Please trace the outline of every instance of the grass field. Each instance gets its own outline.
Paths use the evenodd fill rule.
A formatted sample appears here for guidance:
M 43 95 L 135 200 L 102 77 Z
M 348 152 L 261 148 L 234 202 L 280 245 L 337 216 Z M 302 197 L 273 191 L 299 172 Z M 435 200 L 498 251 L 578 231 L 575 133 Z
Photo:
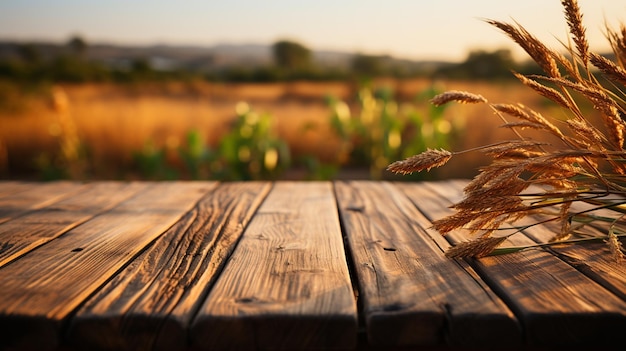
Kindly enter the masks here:
M 156 147 L 163 147 L 174 150 L 184 142 L 186 134 L 191 130 L 198 130 L 208 146 L 215 146 L 234 120 L 236 103 L 244 100 L 257 112 L 271 114 L 275 134 L 288 143 L 294 159 L 304 155 L 311 155 L 324 162 L 332 162 L 336 156 L 340 141 L 331 128 L 329 121 L 331 111 L 325 101 L 325 96 L 333 96 L 347 102 L 351 107 L 358 88 L 348 83 L 338 82 L 313 83 L 303 82 L 260 84 L 221 84 L 198 82 L 127 86 L 113 85 L 64 85 L 34 97 L 16 97 L 22 100 L 17 108 L 6 108 L 0 111 L 0 169 L 4 178 L 35 177 L 37 160 L 45 153 L 58 148 L 60 133 L 73 133 L 84 147 L 94 169 L 88 178 L 133 178 L 133 152 L 141 150 L 150 142 Z M 464 129 L 451 143 L 454 149 L 465 149 L 512 136 L 510 131 L 497 128 L 502 122 L 484 105 L 472 106 L 452 105 L 444 117 Z M 438 90 L 465 90 L 480 94 L 494 102 L 520 102 L 551 116 L 544 99 L 516 82 L 498 83 L 450 82 L 437 82 Z M 416 103 L 415 96 L 433 85 L 429 80 L 380 80 L 373 83 L 374 87 L 391 89 L 401 108 L 403 103 L 414 103 L 414 107 L 427 111 L 427 102 Z M 483 158 L 467 155 L 461 164 L 451 164 L 436 175 L 440 177 L 470 177 Z M 54 108 L 53 90 L 62 101 Z M 169 162 L 177 164 L 176 153 L 171 153 Z

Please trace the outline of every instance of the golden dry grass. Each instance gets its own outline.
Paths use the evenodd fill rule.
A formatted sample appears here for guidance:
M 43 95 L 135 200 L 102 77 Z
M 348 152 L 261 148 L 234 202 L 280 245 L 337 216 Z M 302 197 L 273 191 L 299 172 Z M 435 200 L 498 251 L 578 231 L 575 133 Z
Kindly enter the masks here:
M 108 85 L 71 85 L 61 86 L 68 99 L 68 113 L 74 122 L 78 136 L 87 149 L 102 176 L 111 176 L 107 169 L 127 169 L 131 167 L 133 151 L 140 150 L 149 139 L 157 145 L 165 145 L 174 148 L 184 142 L 185 134 L 192 129 L 199 129 L 209 146 L 215 146 L 234 118 L 236 102 L 247 101 L 256 112 L 267 112 L 273 116 L 276 133 L 289 144 L 294 156 L 313 155 L 324 161 L 334 160 L 340 142 L 328 124 L 331 111 L 324 101 L 325 96 L 332 95 L 346 101 L 352 101 L 358 87 L 343 82 L 319 83 L 304 82 L 261 84 L 216 84 L 197 82 L 130 86 Z M 52 108 L 51 97 L 28 101 L 20 112 L 0 111 L 0 140 L 11 165 L 26 168 L 39 153 L 56 148 L 55 135 L 59 134 L 59 114 Z M 512 136 L 511 132 L 497 127 L 499 120 L 490 109 L 483 105 L 477 105 L 467 109 L 454 105 L 446 111 L 448 119 L 467 125 L 478 123 L 485 128 L 470 129 L 452 144 L 460 148 L 474 147 L 504 137 Z M 541 110 L 544 99 L 533 94 L 532 90 L 512 84 L 453 82 L 438 82 L 439 89 L 480 91 L 494 99 L 517 101 Z M 375 82 L 375 86 L 389 87 L 395 91 L 399 100 L 409 101 L 433 84 L 428 79 L 399 81 L 388 79 Z M 444 177 L 467 177 L 472 175 L 472 168 L 485 160 L 484 156 L 476 155 L 459 162 L 453 160 L 450 167 L 439 173 Z
M 624 85 L 626 74 L 626 27 L 622 26 L 620 32 L 607 28 L 607 36 L 614 50 L 615 62 L 596 54 L 590 53 L 580 9 L 576 0 L 562 0 L 564 13 L 571 37 L 566 42 L 567 56 L 546 47 L 522 26 L 491 20 L 486 21 L 501 30 L 521 47 L 544 70 L 542 75 L 515 75 L 522 84 L 549 100 L 560 109 L 560 113 L 547 118 L 540 112 L 521 103 L 493 103 L 479 95 L 463 91 L 449 91 L 434 97 L 431 101 L 435 106 L 451 102 L 487 104 L 501 119 L 504 127 L 513 131 L 517 138 L 458 152 L 443 150 L 430 150 L 391 164 L 388 169 L 394 172 L 404 174 L 442 166 L 454 156 L 473 151 L 479 151 L 493 158 L 465 188 L 465 198 L 452 206 L 456 211 L 453 215 L 433 221 L 433 227 L 444 235 L 456 229 L 465 228 L 481 236 L 456 246 L 447 254 L 451 257 L 481 257 L 491 252 L 508 237 L 522 231 L 527 227 L 519 227 L 505 236 L 490 237 L 505 224 L 510 225 L 522 218 L 540 213 L 547 218 L 537 223 L 558 222 L 561 228 L 550 241 L 558 244 L 574 235 L 585 237 L 590 234 L 580 229 L 591 222 L 609 223 L 606 236 L 592 238 L 605 240 L 615 261 L 620 262 L 626 260 L 621 243 L 616 237 L 626 235 L 625 209 L 626 199 L 626 153 L 624 146 L 626 135 L 626 89 Z M 583 101 L 593 106 L 597 114 L 592 114 L 580 108 Z M 540 132 L 540 142 L 532 135 L 526 134 L 528 130 Z M 580 209 L 580 204 L 592 205 L 591 209 Z

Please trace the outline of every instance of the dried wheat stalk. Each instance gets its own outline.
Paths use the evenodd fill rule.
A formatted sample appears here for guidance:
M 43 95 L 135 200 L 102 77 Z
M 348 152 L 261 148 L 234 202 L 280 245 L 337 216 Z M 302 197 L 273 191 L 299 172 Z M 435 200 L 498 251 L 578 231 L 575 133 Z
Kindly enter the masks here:
M 616 56 L 616 62 L 590 52 L 579 6 L 576 0 L 562 0 L 564 13 L 574 47 L 567 46 L 568 56 L 548 48 L 519 24 L 513 25 L 493 20 L 485 21 L 502 31 L 522 47 L 543 70 L 545 75 L 526 76 L 518 73 L 513 73 L 522 83 L 566 111 L 567 119 L 558 123 L 521 104 L 503 103 L 491 103 L 481 95 L 462 91 L 450 91 L 434 97 L 431 101 L 436 106 L 451 102 L 488 104 L 505 122 L 503 127 L 514 129 L 519 138 L 460 152 L 429 149 L 423 153 L 390 164 L 388 168 L 392 172 L 406 174 L 443 166 L 452 156 L 471 151 L 480 151 L 493 158 L 491 163 L 479 169 L 479 174 L 464 188 L 465 198 L 451 207 L 457 212 L 447 217 L 433 221 L 433 228 L 444 234 L 462 228 L 481 233 L 476 239 L 453 246 L 445 255 L 449 257 L 480 257 L 490 254 L 511 235 L 497 237 L 491 235 L 505 223 L 511 223 L 532 213 L 541 212 L 550 214 L 547 220 L 560 223 L 560 230 L 549 243 L 543 243 L 532 246 L 543 246 L 571 241 L 578 242 L 587 240 L 576 237 L 578 229 L 595 220 L 610 221 L 605 241 L 613 258 L 618 262 L 624 262 L 626 258 L 619 237 L 626 235 L 626 220 L 622 217 L 626 212 L 626 154 L 624 147 L 626 135 L 626 88 L 626 28 L 622 25 L 619 31 L 607 30 L 607 37 Z M 562 142 L 559 146 L 525 138 L 521 133 L 529 127 L 557 137 Z M 579 107 L 580 98 L 590 103 L 601 117 L 597 122 L 584 115 Z M 596 206 L 590 210 L 574 212 L 572 204 L 582 202 Z M 593 210 L 613 211 L 613 218 L 592 215 Z M 543 192 L 528 194 L 529 187 L 539 185 Z M 596 75 L 596 71 L 612 83 L 603 85 Z M 507 122 L 503 115 L 515 118 L 517 122 Z M 581 225 L 573 226 L 572 221 L 584 221 Z

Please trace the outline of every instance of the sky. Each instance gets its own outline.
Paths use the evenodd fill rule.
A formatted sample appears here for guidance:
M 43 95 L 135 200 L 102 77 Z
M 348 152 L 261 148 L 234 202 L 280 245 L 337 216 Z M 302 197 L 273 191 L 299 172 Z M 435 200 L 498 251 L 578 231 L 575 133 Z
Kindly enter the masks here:
M 567 27 L 559 0 L 316 0 L 204 0 L 100 1 L 84 0 L 1 0 L 0 5 L 0 39 L 6 40 L 37 41 L 41 40 L 66 41 L 73 35 L 80 35 L 89 43 L 103 43 L 141 45 L 166 44 L 198 45 L 205 46 L 222 43 L 243 44 L 269 44 L 282 39 L 294 40 L 313 50 L 335 50 L 375 55 L 386 54 L 396 57 L 419 60 L 441 60 L 462 61 L 470 50 L 510 48 L 517 59 L 526 58 L 505 35 L 482 20 L 488 18 L 511 23 L 515 20 L 552 48 L 561 48 L 558 40 L 567 41 Z M 605 37 L 605 22 L 613 29 L 626 22 L 626 0 L 579 0 L 591 48 L 599 53 L 610 49 Z

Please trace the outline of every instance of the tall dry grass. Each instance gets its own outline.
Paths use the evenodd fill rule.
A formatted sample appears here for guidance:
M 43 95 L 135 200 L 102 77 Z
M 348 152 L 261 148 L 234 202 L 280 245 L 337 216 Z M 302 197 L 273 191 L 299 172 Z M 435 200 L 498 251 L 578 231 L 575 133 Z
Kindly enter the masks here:
M 170 157 L 177 158 L 176 148 L 185 142 L 186 134 L 191 130 L 198 130 L 209 145 L 214 147 L 236 117 L 235 106 L 239 101 L 245 101 L 257 111 L 272 114 L 276 135 L 288 143 L 294 158 L 304 155 L 311 155 L 323 161 L 332 161 L 341 142 L 329 124 L 331 111 L 325 101 L 325 96 L 332 95 L 345 101 L 353 101 L 357 88 L 345 82 L 325 83 L 299 82 L 267 84 L 216 84 L 198 82 L 191 85 L 169 83 L 169 84 L 131 86 L 105 85 L 62 85 L 68 104 L 67 113 L 75 127 L 75 134 L 94 169 L 94 178 L 117 178 L 125 176 L 123 171 L 133 168 L 133 152 L 143 149 L 149 140 L 157 147 L 171 148 Z M 21 170 L 28 170 L 39 155 L 58 148 L 60 127 L 59 112 L 54 108 L 52 91 L 47 99 L 24 100 L 22 111 L 0 110 L 0 149 L 0 165 L 4 164 L 5 173 L 0 172 L 0 176 L 19 177 Z M 512 96 L 530 106 L 541 109 L 541 100 L 530 92 L 509 83 L 499 85 L 477 82 L 441 81 L 439 89 L 473 89 L 485 91 L 497 98 Z M 373 82 L 376 87 L 387 87 L 395 91 L 399 102 L 412 102 L 413 97 L 431 86 L 433 82 L 426 79 L 397 81 L 387 80 Z M 489 117 L 489 107 L 479 105 L 471 111 L 452 105 L 447 109 L 445 119 L 454 120 L 454 125 L 462 125 L 467 121 L 479 120 L 486 126 L 498 124 Z M 472 147 L 499 137 L 506 137 L 509 132 L 505 130 L 490 131 L 488 127 L 478 130 L 470 130 L 453 144 L 460 148 Z M 447 178 L 473 176 L 467 170 L 485 160 L 483 155 L 473 155 L 456 164 L 452 161 L 440 174 Z
M 540 212 L 546 217 L 538 223 L 558 222 L 560 229 L 550 241 L 555 243 L 576 242 L 599 239 L 582 230 L 586 226 L 605 222 L 605 234 L 601 239 L 605 240 L 614 259 L 621 262 L 625 260 L 624 250 L 618 237 L 626 234 L 626 153 L 624 149 L 626 105 L 626 28 L 623 24 L 619 30 L 607 29 L 607 37 L 613 49 L 615 60 L 590 52 L 581 10 L 575 0 L 563 0 L 564 14 L 570 33 L 569 40 L 563 42 L 567 54 L 549 48 L 520 25 L 491 20 L 486 21 L 499 29 L 525 50 L 528 55 L 543 69 L 543 75 L 525 75 L 514 73 L 522 84 L 559 107 L 560 112 L 551 116 L 543 114 L 521 103 L 492 103 L 482 96 L 464 91 L 449 91 L 431 99 L 435 105 L 455 102 L 487 105 L 502 121 L 502 127 L 513 131 L 517 137 L 464 151 L 431 150 L 388 165 L 391 171 L 404 174 L 426 170 L 444 165 L 453 157 L 472 151 L 478 151 L 490 157 L 491 161 L 465 188 L 465 198 L 452 207 L 457 211 L 452 215 L 433 222 L 434 228 L 444 235 L 459 228 L 465 228 L 479 234 L 477 238 L 451 248 L 446 254 L 450 257 L 479 257 L 490 254 L 510 236 L 518 233 L 527 227 L 517 227 L 515 231 L 499 236 L 495 233 L 517 220 Z M 582 103 L 590 104 L 601 118 L 596 119 L 585 113 L 580 107 Z M 529 138 L 525 133 L 530 130 L 542 133 L 542 139 Z M 506 252 L 517 251 L 509 248 Z

